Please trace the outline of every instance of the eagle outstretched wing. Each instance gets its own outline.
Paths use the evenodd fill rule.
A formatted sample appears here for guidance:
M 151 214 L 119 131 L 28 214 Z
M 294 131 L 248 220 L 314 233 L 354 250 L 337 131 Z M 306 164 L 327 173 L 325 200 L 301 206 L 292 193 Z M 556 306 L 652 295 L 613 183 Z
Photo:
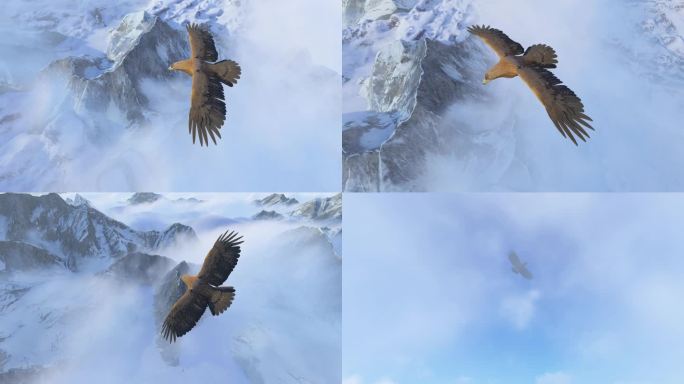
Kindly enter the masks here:
M 219 237 L 212 248 L 207 255 L 198 276 L 198 278 L 214 286 L 219 286 L 225 281 L 233 270 L 237 263 L 241 252 L 240 246 L 243 242 L 236 232 L 229 232 L 227 231 Z
M 535 94 L 544 106 L 551 120 L 562 135 L 569 138 L 576 145 L 578 144 L 575 136 L 579 137 L 583 142 L 590 136 L 584 128 L 594 129 L 588 122 L 593 120 L 585 114 L 583 104 L 580 98 L 570 89 L 566 86 L 551 72 L 543 68 L 536 66 L 518 67 L 518 74 L 521 78 Z
M 510 262 L 515 266 L 520 265 L 522 264 L 520 260 L 515 252 L 511 251 L 508 256 Z
M 196 24 L 190 24 L 186 26 L 188 32 L 191 49 L 191 58 L 198 58 L 207 61 L 213 62 L 218 60 L 218 55 L 213 38 L 211 34 L 206 27 Z
M 487 26 L 481 26 L 476 25 L 468 27 L 468 32 L 479 37 L 496 52 L 499 57 L 523 54 L 524 51 L 521 45 L 510 38 L 500 30 Z
M 182 336 L 191 330 L 197 323 L 203 314 L 209 302 L 208 298 L 200 294 L 193 291 L 187 290 L 176 302 L 172 307 L 163 323 L 161 332 L 163 337 L 170 342 L 174 342 L 177 338 Z
M 223 88 L 219 79 L 200 71 L 193 74 L 192 78 L 191 107 L 189 113 L 189 131 L 192 135 L 193 143 L 195 143 L 195 138 L 198 134 L 201 145 L 208 144 L 208 138 L 209 136 L 216 145 L 216 137 L 221 138 L 220 129 L 225 121 L 226 107 L 224 97 Z
M 519 274 L 530 281 L 533 277 L 530 271 L 527 269 L 526 264 L 521 261 L 515 252 L 511 251 L 508 257 L 513 267 L 513 272 Z

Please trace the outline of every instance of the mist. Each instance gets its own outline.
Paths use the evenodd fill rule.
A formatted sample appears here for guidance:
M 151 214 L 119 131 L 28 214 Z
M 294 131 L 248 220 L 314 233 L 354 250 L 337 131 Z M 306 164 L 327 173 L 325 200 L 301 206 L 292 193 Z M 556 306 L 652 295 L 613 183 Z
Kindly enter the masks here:
M 219 223 L 194 227 L 199 240 L 180 243 L 156 251 L 178 263 L 185 260 L 196 271 L 220 234 L 228 230 L 237 231 L 244 239 L 239 263 L 224 285 L 236 287 L 236 297 L 228 311 L 216 317 L 206 313 L 192 331 L 177 340 L 173 347 L 178 359 L 176 364 L 169 363 L 160 348 L 168 348 L 166 340 L 159 343 L 159 330 L 156 325 L 154 297 L 159 286 L 140 284 L 123 276 L 91 271 L 69 272 L 0 274 L 0 288 L 9 300 L 17 290 L 26 290 L 17 304 L 7 300 L 10 310 L 0 311 L 3 330 L 1 371 L 40 368 L 30 383 L 147 382 L 167 381 L 172 383 L 209 381 L 240 383 L 279 382 L 339 382 L 341 378 L 341 260 L 315 223 L 306 220 L 258 221 L 239 217 L 244 211 L 261 209 L 252 203 L 255 194 L 226 194 L 168 195 L 154 203 L 121 208 L 128 194 L 82 194 L 95 207 L 102 206 L 102 211 L 123 222 L 146 215 L 152 216 L 165 227 L 175 222 L 190 223 L 184 219 L 211 213 L 235 220 L 231 224 Z M 177 201 L 179 197 L 194 198 L 201 202 Z M 299 194 L 299 198 L 315 196 Z
M 658 17 L 646 12 L 645 3 L 605 0 L 591 2 L 561 1 L 551 2 L 537 1 L 515 2 L 495 0 L 474 2 L 475 22 L 497 27 L 525 47 L 542 42 L 553 47 L 559 56 L 559 65 L 553 72 L 581 98 L 596 130 L 588 141 L 576 147 L 568 140 L 562 138 L 549 119 L 543 107 L 520 79 L 497 79 L 486 86 L 495 99 L 489 104 L 454 106 L 458 113 L 450 113 L 444 125 L 475 127 L 475 131 L 452 143 L 453 155 L 433 155 L 429 157 L 421 183 L 428 191 L 470 190 L 539 191 L 673 191 L 684 188 L 684 180 L 677 171 L 684 163 L 680 149 L 684 140 L 678 124 L 684 117 L 681 71 L 665 65 L 657 66 L 657 58 L 667 52 L 655 36 L 648 34 L 643 26 L 649 19 Z M 472 150 L 483 141 L 495 143 L 491 151 L 473 155 Z M 493 51 L 489 60 L 493 64 L 496 60 Z
M 684 199 L 675 195 L 600 195 L 504 194 L 475 196 L 438 194 L 418 195 L 392 194 L 383 196 L 351 195 L 345 199 L 344 275 L 343 350 L 343 377 L 350 383 L 373 384 L 388 381 L 398 384 L 418 382 L 431 383 L 677 383 L 684 373 L 679 362 L 684 355 L 683 313 L 677 299 L 684 291 L 680 276 L 684 268 L 681 258 L 682 246 L 677 228 L 681 228 Z M 514 249 L 535 277 L 529 281 L 514 273 L 506 255 Z M 354 340 L 366 340 L 362 346 Z

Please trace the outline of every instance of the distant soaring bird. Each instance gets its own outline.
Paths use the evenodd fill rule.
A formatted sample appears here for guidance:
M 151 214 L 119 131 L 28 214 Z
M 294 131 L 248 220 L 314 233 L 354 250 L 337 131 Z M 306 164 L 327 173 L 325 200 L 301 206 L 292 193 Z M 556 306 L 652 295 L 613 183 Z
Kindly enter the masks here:
M 201 145 L 208 144 L 208 135 L 216 145 L 216 136 L 221 139 L 220 130 L 224 123 L 226 112 L 226 107 L 222 83 L 232 87 L 241 76 L 241 68 L 237 63 L 231 60 L 218 61 L 218 55 L 211 33 L 203 26 L 192 24 L 186 27 L 188 32 L 191 49 L 191 58 L 173 63 L 169 69 L 185 72 L 192 77 L 191 105 L 189 115 L 189 130 L 192 134 L 193 144 L 197 134 Z
M 585 142 L 589 135 L 584 128 L 594 129 L 587 121 L 593 121 L 584 112 L 584 107 L 579 97 L 559 80 L 548 68 L 556 68 L 557 58 L 554 48 L 541 44 L 533 45 L 523 52 L 523 47 L 518 43 L 512 40 L 500 30 L 485 26 L 475 26 L 468 27 L 469 32 L 479 37 L 496 52 L 500 59 L 498 63 L 487 71 L 482 84 L 486 84 L 492 80 L 502 77 L 511 78 L 518 76 L 528 85 L 547 110 L 549 116 L 556 127 L 564 137 L 569 137 L 575 145 L 578 145 L 573 133 Z
M 235 295 L 235 289 L 231 287 L 224 287 L 220 286 L 228 277 L 236 265 L 240 254 L 241 237 L 237 237 L 237 232 L 226 232 L 218 238 L 214 245 L 205 258 L 203 265 L 198 275 L 182 275 L 181 279 L 186 286 L 187 290 L 176 302 L 172 307 L 163 323 L 161 331 L 164 338 L 172 342 L 190 331 L 197 323 L 208 306 L 212 315 L 217 316 L 226 310 L 231 304 Z
M 519 258 L 515 252 L 511 251 L 508 257 L 512 265 L 512 271 L 517 274 L 519 274 L 530 281 L 533 277 L 532 273 L 527 269 L 527 264 L 522 262 Z

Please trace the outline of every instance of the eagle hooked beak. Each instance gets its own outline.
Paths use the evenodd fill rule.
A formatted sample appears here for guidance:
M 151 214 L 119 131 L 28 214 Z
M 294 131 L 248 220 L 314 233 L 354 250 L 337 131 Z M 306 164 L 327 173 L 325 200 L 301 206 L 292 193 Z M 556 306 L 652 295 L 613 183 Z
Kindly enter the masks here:
M 483 79 L 482 83 L 483 85 L 487 85 L 490 81 L 486 79 Z

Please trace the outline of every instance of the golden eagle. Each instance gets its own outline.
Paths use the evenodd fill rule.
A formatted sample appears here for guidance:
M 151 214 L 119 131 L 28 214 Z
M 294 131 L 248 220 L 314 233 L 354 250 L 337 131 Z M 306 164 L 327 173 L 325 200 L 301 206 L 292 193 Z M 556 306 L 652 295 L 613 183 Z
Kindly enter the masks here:
M 242 237 L 238 237 L 236 232 L 227 231 L 218 238 L 206 257 L 198 275 L 182 275 L 181 279 L 186 286 L 187 290 L 173 305 L 163 323 L 161 331 L 164 338 L 172 342 L 190 331 L 197 323 L 208 306 L 211 312 L 215 317 L 225 311 L 231 304 L 235 295 L 235 289 L 229 286 L 224 288 L 220 286 L 228 277 L 236 265 L 241 251 L 240 246 Z
M 584 107 L 580 99 L 572 90 L 566 87 L 548 68 L 556 68 L 557 56 L 553 48 L 542 44 L 533 45 L 524 51 L 522 46 L 511 39 L 501 31 L 487 26 L 474 26 L 468 28 L 469 32 L 483 39 L 486 44 L 494 50 L 501 60 L 486 72 L 483 84 L 501 77 L 512 78 L 518 76 L 527 84 L 544 106 L 551 120 L 562 135 L 569 138 L 576 145 L 578 144 L 573 134 L 585 142 L 589 135 L 585 128 L 595 130 L 588 122 L 593 120 L 584 113 Z
M 221 139 L 220 130 L 224 123 L 226 112 L 226 107 L 222 83 L 232 87 L 241 76 L 241 68 L 235 61 L 225 60 L 217 62 L 218 56 L 212 35 L 205 27 L 195 24 L 191 24 L 186 27 L 188 32 L 191 49 L 191 58 L 173 63 L 168 69 L 173 70 L 178 70 L 186 73 L 192 77 L 191 106 L 189 114 L 189 132 L 192 132 L 193 144 L 198 134 L 201 146 L 208 143 L 208 135 L 216 145 L 216 136 Z
M 527 269 L 527 263 L 522 262 L 514 251 L 510 251 L 508 258 L 512 265 L 512 270 L 513 272 L 522 276 L 526 279 L 531 280 L 533 277 L 532 273 Z

